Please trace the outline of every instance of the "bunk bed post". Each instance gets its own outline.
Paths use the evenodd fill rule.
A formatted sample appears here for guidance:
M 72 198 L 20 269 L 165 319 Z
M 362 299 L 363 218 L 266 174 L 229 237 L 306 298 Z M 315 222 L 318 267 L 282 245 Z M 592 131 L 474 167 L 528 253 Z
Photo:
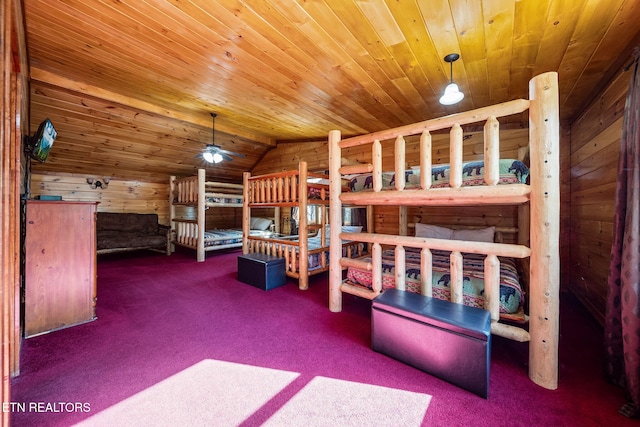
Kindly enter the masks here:
M 328 137 L 329 153 L 330 197 L 330 241 L 335 242 L 340 242 L 340 235 L 342 220 L 342 207 L 340 197 L 342 189 L 342 181 L 340 172 L 341 162 L 341 149 L 339 144 L 341 139 L 341 133 L 337 130 L 331 130 Z M 329 275 L 329 307 L 331 312 L 340 312 L 342 309 L 342 295 L 341 291 L 342 275 L 342 267 L 340 264 L 341 250 L 330 250 Z
M 299 162 L 299 169 L 298 177 L 299 183 L 298 194 L 299 202 L 299 230 L 303 230 L 303 233 L 299 233 L 299 271 L 305 274 L 300 274 L 299 279 L 299 289 L 304 290 L 308 289 L 308 282 L 309 278 L 308 271 L 308 234 L 307 201 L 308 193 L 307 180 L 308 170 L 306 162 Z
M 432 182 L 432 138 L 430 132 L 426 129 L 421 133 L 420 140 L 420 181 L 422 189 L 430 189 Z
M 200 242 L 197 246 L 197 261 L 202 263 L 205 259 L 204 242 L 204 233 L 206 225 L 205 194 L 205 186 L 206 174 L 204 169 L 198 169 L 198 183 L 197 223 L 197 242 Z
M 275 207 L 274 210 L 274 231 L 277 233 L 281 233 L 281 226 L 282 228 L 281 221 L 281 208 L 279 207 Z
M 243 239 L 242 242 L 242 250 L 243 254 L 249 254 L 249 245 L 250 223 L 251 209 L 249 205 L 249 184 L 250 172 L 243 172 L 243 205 L 242 228 Z
M 170 249 L 171 253 L 175 252 L 175 244 L 174 240 L 176 235 L 176 224 L 174 220 L 176 216 L 176 208 L 174 204 L 174 200 L 176 188 L 175 181 L 177 176 L 170 176 L 169 200 L 170 214 L 170 222 L 169 226 L 171 227 L 171 234 Z
M 485 143 L 484 152 L 485 174 L 485 183 L 488 185 L 496 185 L 499 181 L 499 161 L 500 157 L 499 144 L 499 122 L 495 116 L 491 116 L 484 125 L 484 135 Z
M 463 144 L 463 130 L 459 123 L 454 123 L 450 131 L 450 186 L 453 188 L 459 188 L 462 184 L 462 172 Z
M 559 214 L 560 206 L 559 183 L 559 120 L 558 81 L 557 72 L 548 72 L 535 77 L 530 81 L 529 88 L 530 95 L 529 128 L 531 145 L 530 160 L 533 179 L 531 183 L 530 210 L 531 223 L 530 236 L 531 242 L 530 273 L 530 322 L 529 377 L 537 384 L 548 389 L 556 389 L 558 372 L 559 298 Z

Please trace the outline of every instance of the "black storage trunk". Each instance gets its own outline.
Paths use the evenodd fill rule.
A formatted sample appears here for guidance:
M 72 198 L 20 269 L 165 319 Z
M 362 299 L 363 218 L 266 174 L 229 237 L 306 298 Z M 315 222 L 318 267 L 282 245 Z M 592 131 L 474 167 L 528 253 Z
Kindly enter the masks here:
M 372 349 L 387 355 L 472 392 L 484 398 L 488 397 L 491 339 L 490 327 L 491 323 L 489 311 L 389 288 L 372 301 Z
M 238 256 L 238 280 L 264 290 L 269 290 L 285 284 L 286 280 L 284 258 L 258 253 L 251 253 Z

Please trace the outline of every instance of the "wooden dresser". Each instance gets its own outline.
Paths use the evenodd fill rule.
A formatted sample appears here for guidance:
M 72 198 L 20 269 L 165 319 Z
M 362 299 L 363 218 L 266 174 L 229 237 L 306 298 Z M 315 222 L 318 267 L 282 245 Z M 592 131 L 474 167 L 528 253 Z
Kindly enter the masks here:
M 25 270 L 25 297 L 24 310 L 25 338 L 95 320 L 96 286 L 96 234 L 95 227 L 97 203 L 29 200 L 26 205 Z

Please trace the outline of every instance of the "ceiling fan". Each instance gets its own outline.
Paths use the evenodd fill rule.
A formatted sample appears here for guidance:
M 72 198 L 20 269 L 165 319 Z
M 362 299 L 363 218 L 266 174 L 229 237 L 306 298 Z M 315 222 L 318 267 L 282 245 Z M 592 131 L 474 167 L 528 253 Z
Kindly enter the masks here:
M 247 157 L 243 154 L 223 149 L 220 145 L 215 144 L 215 117 L 218 115 L 215 113 L 211 113 L 212 119 L 212 144 L 207 144 L 201 155 L 202 158 L 209 163 L 219 163 L 223 160 L 231 161 L 233 156 L 244 158 Z

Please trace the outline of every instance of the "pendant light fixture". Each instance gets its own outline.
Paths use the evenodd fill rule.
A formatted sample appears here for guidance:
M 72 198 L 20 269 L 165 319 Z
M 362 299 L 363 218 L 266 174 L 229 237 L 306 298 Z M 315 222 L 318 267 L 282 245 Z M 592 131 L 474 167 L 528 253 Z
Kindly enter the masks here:
M 207 145 L 203 151 L 200 155 L 195 157 L 202 157 L 206 162 L 218 164 L 224 160 L 230 161 L 232 160 L 232 156 L 244 158 L 246 157 L 244 154 L 231 151 L 223 149 L 223 148 L 215 143 L 215 119 L 218 115 L 215 113 L 210 113 L 212 118 L 212 143 Z
M 220 148 L 215 145 L 215 117 L 218 115 L 215 113 L 211 113 L 212 121 L 212 144 L 207 145 L 207 149 L 203 152 L 202 157 L 209 163 L 220 163 L 223 159 L 222 155 L 215 149 Z
M 444 61 L 450 63 L 450 82 L 445 89 L 444 93 L 439 100 L 440 103 L 444 105 L 451 105 L 455 104 L 459 102 L 464 98 L 464 94 L 460 91 L 458 85 L 453 82 L 452 73 L 453 67 L 453 62 L 459 59 L 459 54 L 455 53 L 451 53 L 444 57 Z

